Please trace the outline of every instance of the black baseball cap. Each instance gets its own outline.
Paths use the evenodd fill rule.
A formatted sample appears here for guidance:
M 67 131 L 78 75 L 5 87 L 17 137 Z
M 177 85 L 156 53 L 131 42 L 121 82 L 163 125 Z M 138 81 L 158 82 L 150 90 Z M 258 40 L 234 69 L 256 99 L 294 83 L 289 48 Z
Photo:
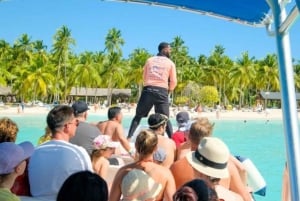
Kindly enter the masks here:
M 74 113 L 75 115 L 81 113 L 85 112 L 85 111 L 89 110 L 88 105 L 83 101 L 75 101 L 77 102 L 73 103 L 72 107 L 74 111 Z

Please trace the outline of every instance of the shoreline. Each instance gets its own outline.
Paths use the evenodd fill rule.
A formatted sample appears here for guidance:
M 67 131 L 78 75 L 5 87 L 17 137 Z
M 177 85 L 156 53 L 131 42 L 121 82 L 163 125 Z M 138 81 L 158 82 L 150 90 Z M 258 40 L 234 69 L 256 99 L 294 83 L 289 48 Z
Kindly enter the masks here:
M 203 112 L 199 113 L 195 112 L 189 112 L 191 119 L 198 117 L 206 117 L 211 120 L 273 120 L 271 119 L 278 120 L 282 120 L 282 109 L 267 109 L 267 111 L 258 112 L 247 110 L 233 110 L 229 111 L 223 110 L 219 112 L 219 116 L 217 117 L 217 111 L 207 112 Z M 30 116 L 35 115 L 48 114 L 50 108 L 48 107 L 32 106 L 34 107 L 25 107 L 23 112 L 17 107 L 11 107 L 8 106 L 0 108 L 0 117 L 8 116 L 6 117 L 15 116 L 25 116 L 29 115 Z M 92 107 L 87 114 L 92 115 L 106 116 L 108 108 L 102 109 L 98 109 L 96 112 Z M 126 116 L 135 116 L 135 108 L 131 108 L 130 110 L 126 109 L 122 109 L 123 115 Z M 174 112 L 173 109 L 170 109 L 170 117 L 175 118 L 178 111 Z M 154 110 L 152 109 L 149 114 L 154 113 Z M 300 113 L 298 111 L 298 118 L 300 117 Z M 183 109 L 179 111 L 184 111 Z

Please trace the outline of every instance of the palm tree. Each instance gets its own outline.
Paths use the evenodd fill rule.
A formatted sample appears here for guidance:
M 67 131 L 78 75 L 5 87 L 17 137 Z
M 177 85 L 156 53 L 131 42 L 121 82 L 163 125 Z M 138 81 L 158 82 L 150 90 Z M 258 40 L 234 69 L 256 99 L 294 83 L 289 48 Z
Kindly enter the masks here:
M 229 74 L 230 80 L 231 85 L 237 88 L 236 92 L 240 92 L 240 97 L 239 104 L 240 108 L 244 102 L 244 95 L 248 94 L 248 98 L 250 97 L 249 92 L 249 91 L 253 86 L 254 81 L 256 77 L 256 71 L 254 63 L 256 58 L 252 57 L 250 59 L 248 52 L 243 52 L 241 58 L 238 58 L 235 64 L 232 69 L 231 69 Z
M 105 38 L 105 50 L 103 51 L 107 51 L 110 55 L 110 53 L 115 52 L 120 54 L 121 53 L 122 55 L 122 50 L 121 48 L 124 44 L 125 42 L 121 35 L 121 31 L 116 29 L 117 28 L 113 28 L 109 30 L 108 33 Z
M 4 40 L 0 40 L 0 85 L 6 86 L 9 80 L 10 82 L 13 76 L 9 71 L 8 65 L 9 67 L 11 60 L 11 50 L 12 52 L 10 45 Z
M 114 88 L 119 81 L 119 86 L 123 81 L 124 83 L 124 67 L 126 66 L 122 66 L 122 52 L 121 47 L 125 44 L 124 40 L 121 36 L 121 31 L 116 29 L 117 28 L 113 28 L 108 31 L 108 33 L 105 39 L 105 51 L 107 51 L 107 57 L 102 73 L 101 71 L 101 76 L 103 76 L 104 83 L 106 84 L 108 91 L 107 102 L 108 100 L 108 105 L 111 105 L 112 92 L 113 86 Z
M 188 47 L 183 43 L 185 43 L 183 39 L 179 36 L 176 36 L 170 44 L 172 48 L 171 58 L 174 63 L 175 63 L 177 75 L 178 85 L 175 89 L 175 95 L 177 91 L 182 93 L 182 89 L 188 84 L 189 80 L 184 78 L 185 73 L 184 72 L 188 70 L 187 67 L 188 67 L 190 63 L 190 59 L 188 55 Z M 174 100 L 174 95 L 173 98 Z
M 268 54 L 264 59 L 258 62 L 257 69 L 257 80 L 256 85 L 260 92 L 261 91 L 267 91 L 265 92 L 274 91 L 279 91 L 280 88 L 279 73 L 277 61 L 277 56 L 274 54 Z M 268 100 L 265 100 L 265 107 L 267 107 Z
M 44 61 L 39 54 L 35 54 L 37 55 L 33 55 L 33 57 L 32 62 L 28 65 L 24 66 L 22 70 L 18 72 L 19 76 L 16 81 L 14 86 L 14 90 L 19 93 L 20 96 L 22 100 L 26 97 L 31 99 L 32 100 L 36 100 L 37 98 L 46 99 L 49 94 L 48 95 L 49 90 L 49 87 L 53 85 L 55 78 L 54 74 L 49 71 L 50 67 L 49 66 L 48 59 L 47 57 Z
M 207 85 L 215 86 L 218 90 L 220 95 L 219 96 L 221 101 L 222 101 L 225 105 L 227 100 L 226 95 L 227 88 L 226 86 L 226 82 L 227 84 L 229 79 L 228 74 L 230 69 L 233 65 L 233 61 L 227 56 L 225 54 L 225 48 L 220 45 L 216 45 L 213 51 L 209 57 L 207 59 L 207 65 L 203 69 L 205 76 L 206 85 L 209 84 Z
M 74 67 L 73 72 L 70 79 L 74 86 L 89 88 L 87 87 L 93 87 L 97 88 L 101 83 L 101 78 L 99 74 L 98 68 L 99 64 L 97 63 L 96 62 L 95 55 L 91 52 L 85 52 L 79 55 L 79 63 Z
M 268 54 L 264 59 L 259 62 L 258 61 L 257 70 L 258 72 L 257 77 L 258 83 L 257 81 L 257 86 L 260 90 L 269 91 L 279 91 L 280 86 L 279 75 L 278 65 L 277 60 L 277 56 L 274 54 Z
M 70 45 L 75 45 L 75 41 L 71 36 L 71 30 L 66 27 L 67 26 L 63 26 L 55 33 L 54 37 L 54 41 L 53 48 L 51 51 L 53 55 L 54 62 L 56 63 L 57 69 L 57 79 L 62 79 L 62 75 L 61 71 L 63 66 L 64 70 L 64 72 L 63 70 L 64 76 L 64 101 L 66 101 L 67 89 L 68 89 L 67 76 L 67 70 L 71 49 Z M 59 85 L 57 85 L 56 88 L 57 89 L 56 96 L 56 100 L 59 100 L 59 95 L 58 97 L 59 91 Z
M 31 38 L 26 34 L 22 34 L 20 38 L 18 38 L 14 44 L 14 48 L 16 49 L 18 54 L 17 59 L 18 61 L 19 59 L 19 63 L 25 63 L 23 62 L 29 63 L 32 56 L 33 44 L 31 41 Z
M 294 64 L 294 70 L 295 84 L 296 91 L 299 91 L 300 87 L 300 61 L 297 62 L 299 63 Z
M 143 83 L 143 67 L 146 61 L 151 55 L 147 50 L 142 48 L 137 48 L 139 49 L 134 49 L 132 53 L 129 56 L 129 64 L 130 68 L 127 72 L 127 87 L 133 88 L 134 89 L 138 89 L 137 98 L 139 98 L 141 94 Z
M 125 87 L 126 82 L 125 80 L 125 76 L 127 71 L 127 66 L 128 66 L 124 60 L 121 60 L 121 56 L 117 53 L 115 52 L 108 55 L 109 60 L 108 58 L 107 62 L 104 64 L 103 68 L 103 72 L 102 70 L 101 75 L 103 79 L 103 84 L 107 87 L 108 93 L 107 97 L 108 105 L 109 106 L 111 105 L 113 88 L 119 87 L 121 88 Z

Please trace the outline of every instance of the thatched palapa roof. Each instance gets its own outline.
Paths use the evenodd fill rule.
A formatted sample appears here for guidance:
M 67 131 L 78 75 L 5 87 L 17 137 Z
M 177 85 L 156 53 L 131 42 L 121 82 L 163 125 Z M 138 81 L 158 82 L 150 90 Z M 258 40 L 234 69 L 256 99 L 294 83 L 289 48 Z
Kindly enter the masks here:
M 9 95 L 13 95 L 12 92 L 12 91 L 11 87 L 8 87 L 0 86 L 0 95 L 5 96 Z
M 279 92 L 267 92 L 261 91 L 260 94 L 262 98 L 262 99 L 275 100 L 281 100 L 281 93 Z M 300 100 L 300 93 L 296 93 L 296 100 Z
M 107 96 L 109 91 L 108 90 L 107 88 L 86 88 L 72 87 L 71 89 L 70 96 L 93 96 L 102 97 Z M 131 89 L 113 89 L 112 92 L 113 95 L 120 95 L 131 96 Z

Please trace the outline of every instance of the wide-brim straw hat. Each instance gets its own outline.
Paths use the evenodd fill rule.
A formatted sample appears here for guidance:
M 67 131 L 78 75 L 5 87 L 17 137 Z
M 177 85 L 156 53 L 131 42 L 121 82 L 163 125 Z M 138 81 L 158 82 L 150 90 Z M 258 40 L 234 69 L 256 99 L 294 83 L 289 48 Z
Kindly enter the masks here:
M 187 154 L 186 158 L 189 163 L 193 168 L 201 173 L 211 177 L 218 178 L 225 178 L 229 177 L 229 175 L 227 167 L 227 163 L 229 159 L 230 153 L 228 148 L 224 142 L 218 138 L 212 137 L 204 137 L 201 141 L 196 151 L 191 152 Z
M 156 199 L 156 198 L 159 194 L 162 188 L 162 184 L 158 183 L 144 171 L 139 169 L 132 169 L 123 177 L 121 185 L 121 191 L 123 196 L 122 200 L 127 201 L 144 201 L 150 199 Z

